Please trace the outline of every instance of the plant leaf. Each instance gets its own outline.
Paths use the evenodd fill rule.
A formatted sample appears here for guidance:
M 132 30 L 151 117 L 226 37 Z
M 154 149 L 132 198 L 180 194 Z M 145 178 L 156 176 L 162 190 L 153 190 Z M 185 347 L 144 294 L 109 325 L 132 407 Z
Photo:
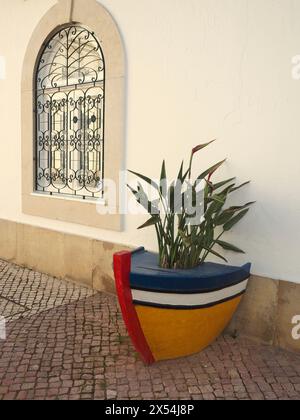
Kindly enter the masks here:
M 167 195 L 167 181 L 166 168 L 165 161 L 164 159 L 162 166 L 160 180 L 160 189 L 161 195 L 165 198 Z
M 138 193 L 138 191 L 134 190 L 128 183 L 127 186 L 133 194 L 135 196 L 135 198 Z
M 230 179 L 214 184 L 212 184 L 215 191 L 216 190 L 220 188 L 233 181 L 235 181 L 236 178 L 230 178 Z
M 186 247 L 190 247 L 192 244 L 191 238 L 188 236 L 186 236 L 185 232 L 184 232 L 180 230 L 179 229 L 178 233 L 181 238 L 183 242 Z
M 224 204 L 224 202 L 222 201 L 218 201 L 216 200 L 212 202 L 206 211 L 204 215 L 206 220 L 210 219 L 213 215 L 214 214 L 220 212 Z
M 236 187 L 231 189 L 231 192 L 234 192 L 246 186 L 247 184 L 248 186 L 251 182 L 252 181 L 247 181 L 249 182 L 246 182 Z
M 231 207 L 225 210 L 219 215 L 214 219 L 214 222 L 215 226 L 220 226 L 224 225 L 231 220 L 231 219 L 234 215 L 236 213 L 245 209 L 246 209 L 255 203 L 253 202 L 249 203 L 248 203 L 242 206 L 239 206 Z
M 220 240 L 218 240 L 215 242 L 225 250 L 231 251 L 233 252 L 245 254 L 245 252 L 234 245 Z
M 165 160 L 164 160 L 162 165 L 161 174 L 160 181 L 161 179 L 161 181 L 166 179 L 167 178 L 166 173 L 166 169 Z
M 133 194 L 134 195 L 136 200 L 149 214 L 154 215 L 152 214 L 158 215 L 159 213 L 159 199 L 155 200 L 152 202 L 150 202 L 143 188 L 139 182 L 138 187 L 138 191 L 133 189 L 130 185 L 127 185 L 127 186 Z
M 228 186 L 217 195 L 223 196 L 226 201 L 228 195 L 230 194 L 228 193 L 231 193 L 233 188 L 235 187 L 235 184 L 232 184 Z
M 174 181 L 170 187 L 169 186 L 168 197 L 168 207 L 171 213 L 177 213 L 178 207 L 177 203 L 175 203 L 175 190 Z M 180 210 L 182 206 L 182 205 L 181 201 L 180 204 Z M 176 207 L 176 212 L 175 210 Z
M 153 187 L 158 191 L 159 191 L 159 186 L 153 181 L 149 178 L 136 172 L 129 170 L 129 174 L 130 173 L 140 178 Z
M 232 217 L 234 213 L 229 213 L 225 211 L 224 211 L 214 219 L 214 222 L 215 226 L 222 226 L 229 221 Z
M 248 213 L 249 209 L 247 209 L 242 211 L 227 222 L 224 226 L 224 231 L 228 231 L 232 229 L 233 225 L 234 226 Z
M 224 211 L 227 213 L 233 213 L 247 208 L 256 203 L 254 202 L 249 202 L 242 206 L 234 206 L 229 208 Z
M 208 221 L 206 226 L 205 239 L 205 244 L 204 244 L 207 249 L 211 249 L 210 248 L 214 241 L 214 227 L 212 222 L 210 221 Z
M 208 249 L 204 247 L 203 247 L 204 249 L 210 253 L 211 253 L 221 259 L 227 263 L 228 263 L 227 259 L 217 252 L 212 249 Z
M 227 161 L 227 159 L 222 160 L 224 161 L 219 162 L 208 169 L 200 175 L 198 176 L 197 181 L 205 179 L 207 176 L 213 173 Z
M 215 195 L 211 196 L 210 200 L 214 202 L 216 202 L 224 205 L 226 201 L 226 195 L 224 194 L 218 194 L 220 195 Z
M 140 230 L 154 225 L 158 223 L 160 219 L 158 215 L 155 215 L 153 216 L 145 223 L 138 228 L 138 230 Z
M 184 182 L 183 175 L 183 168 L 184 162 L 182 161 L 179 173 L 177 179 L 182 183 Z
M 205 148 L 217 140 L 215 139 L 207 143 L 203 144 L 201 144 L 193 148 L 192 153 L 193 154 L 194 154 Z

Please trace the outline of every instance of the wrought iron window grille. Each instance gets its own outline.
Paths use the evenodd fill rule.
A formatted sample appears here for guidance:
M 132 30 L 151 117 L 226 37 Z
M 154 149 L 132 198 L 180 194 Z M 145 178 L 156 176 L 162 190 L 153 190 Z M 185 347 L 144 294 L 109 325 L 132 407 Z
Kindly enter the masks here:
M 103 196 L 104 161 L 104 125 L 105 103 L 105 62 L 101 47 L 94 33 L 78 25 L 73 25 L 59 29 L 44 45 L 37 66 L 36 74 L 35 109 L 36 131 L 35 158 L 35 188 L 36 192 L 52 195 L 60 194 L 85 199 L 96 199 Z

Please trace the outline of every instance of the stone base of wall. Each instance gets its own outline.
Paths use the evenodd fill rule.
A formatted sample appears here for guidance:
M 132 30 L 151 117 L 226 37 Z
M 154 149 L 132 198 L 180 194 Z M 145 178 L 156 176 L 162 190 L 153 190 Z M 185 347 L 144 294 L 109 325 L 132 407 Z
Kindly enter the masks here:
M 69 280 L 86 285 L 97 290 L 111 293 L 115 293 L 114 280 L 112 266 L 113 254 L 121 250 L 130 249 L 125 246 L 121 246 L 88 238 L 54 231 L 28 225 L 21 224 L 4 220 L 0 220 L 0 258 L 31 269 L 52 275 L 52 276 Z
M 108 243 L 82 237 L 2 220 L 0 220 L 0 258 L 50 275 L 84 284 L 100 291 L 115 293 L 114 281 L 112 267 L 112 258 L 114 253 L 129 248 L 125 246 Z M 300 284 L 278 281 L 260 277 L 252 276 L 248 290 L 237 313 L 226 331 L 233 335 L 242 335 L 269 344 L 300 353 L 300 340 L 295 340 L 292 335 L 292 330 L 296 327 L 292 323 L 293 318 L 300 314 Z
M 227 331 L 233 335 L 242 335 L 272 345 L 295 352 L 300 352 L 300 339 L 293 338 L 293 329 L 300 334 L 300 284 L 274 280 L 256 276 L 252 276 L 247 292 L 236 314 Z M 298 329 L 296 324 L 293 324 L 293 319 L 298 315 Z

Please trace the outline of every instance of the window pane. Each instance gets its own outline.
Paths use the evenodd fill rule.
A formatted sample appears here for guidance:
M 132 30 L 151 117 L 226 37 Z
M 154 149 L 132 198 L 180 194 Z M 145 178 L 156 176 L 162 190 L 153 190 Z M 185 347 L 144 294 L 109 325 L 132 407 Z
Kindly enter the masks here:
M 36 107 L 37 139 L 36 144 L 36 190 L 48 194 L 61 194 L 93 198 L 101 197 L 103 188 L 104 98 L 104 78 L 105 74 L 104 61 L 100 45 L 93 34 L 86 29 L 79 26 L 72 26 L 61 30 L 49 40 L 42 53 L 37 70 Z

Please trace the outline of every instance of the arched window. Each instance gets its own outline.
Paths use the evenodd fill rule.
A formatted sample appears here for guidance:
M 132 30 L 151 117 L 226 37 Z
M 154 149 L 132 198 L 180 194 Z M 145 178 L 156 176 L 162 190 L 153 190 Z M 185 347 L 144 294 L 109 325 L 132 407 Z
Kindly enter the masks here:
M 74 25 L 61 28 L 44 45 L 36 68 L 36 158 L 35 183 L 37 192 L 52 195 L 62 194 L 84 199 L 89 198 L 101 198 L 103 190 L 104 160 L 104 122 L 105 100 L 105 62 L 101 47 L 94 33 L 79 25 Z
M 22 209 L 24 214 L 71 223 L 119 231 L 123 229 L 123 183 L 121 174 L 125 164 L 125 73 L 126 68 L 125 51 L 120 32 L 114 19 L 108 11 L 96 0 L 57 0 L 41 19 L 32 34 L 25 56 L 22 74 Z M 113 196 L 114 202 L 105 194 L 109 189 L 109 184 L 115 192 Z

